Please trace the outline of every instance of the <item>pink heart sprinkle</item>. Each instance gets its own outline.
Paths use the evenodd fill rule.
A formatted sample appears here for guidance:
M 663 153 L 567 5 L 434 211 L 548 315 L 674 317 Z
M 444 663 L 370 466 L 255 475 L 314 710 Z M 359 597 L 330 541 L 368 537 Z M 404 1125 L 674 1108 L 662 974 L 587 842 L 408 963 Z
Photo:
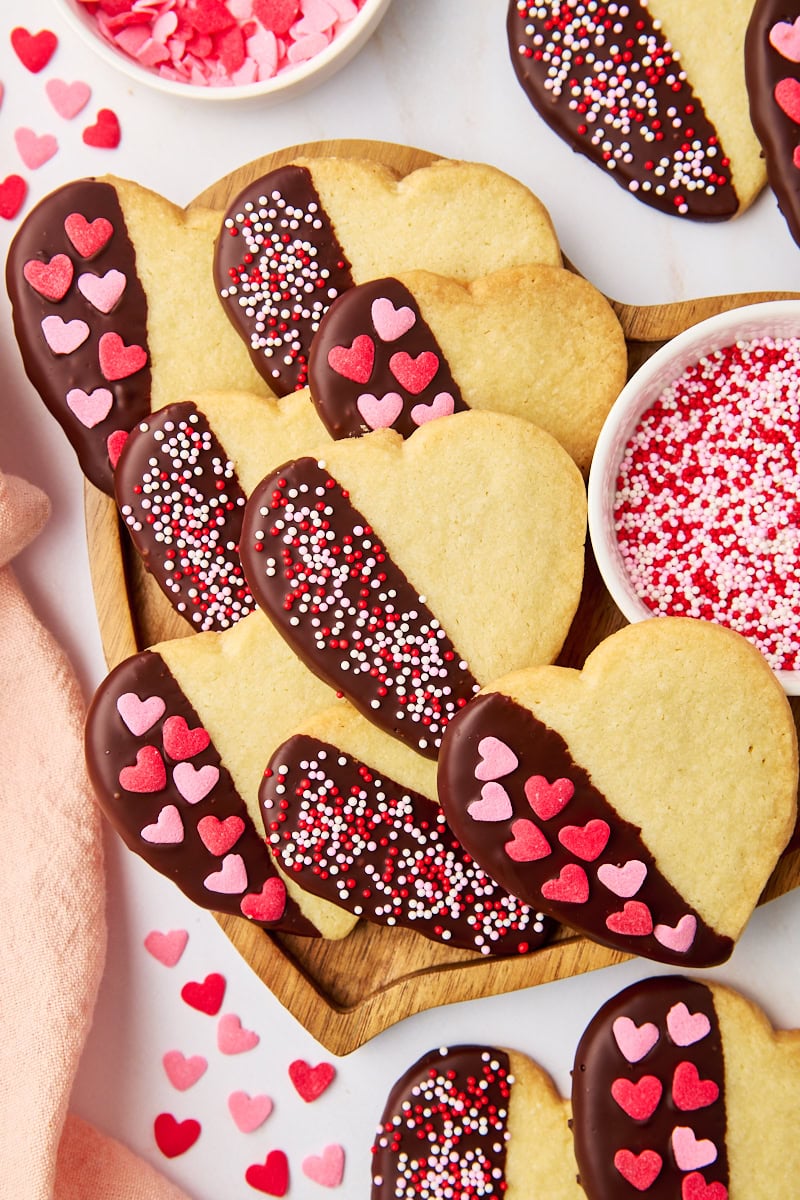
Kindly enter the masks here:
M 657 1043 L 660 1036 L 658 1028 L 654 1023 L 646 1022 L 639 1026 L 629 1017 L 621 1016 L 614 1021 L 612 1027 L 613 1036 L 620 1050 L 627 1062 L 633 1064 L 642 1060 Z
M 143 700 L 135 693 L 129 692 L 123 694 L 118 698 L 116 706 L 119 713 L 128 729 L 136 736 L 141 736 L 154 726 L 163 714 L 166 708 L 164 700 L 159 696 L 150 696 Z
M 793 23 L 786 21 L 777 22 L 769 31 L 769 42 L 781 56 L 792 62 L 800 62 L 800 17 L 796 17 Z
M 711 1164 L 717 1160 L 717 1149 L 713 1141 L 709 1139 L 697 1139 L 693 1131 L 690 1127 L 677 1126 L 672 1130 L 671 1143 L 676 1162 L 680 1170 L 685 1171 L 695 1170 Z
M 323 33 L 312 33 L 297 40 L 290 44 L 287 55 L 289 62 L 295 64 L 308 61 L 326 49 L 329 44 L 329 38 Z
M 473 773 L 478 780 L 495 780 L 512 772 L 518 765 L 518 758 L 512 749 L 504 742 L 493 736 L 487 736 L 480 740 L 477 747 L 480 760 Z
M 261 1094 L 251 1097 L 246 1091 L 237 1091 L 230 1094 L 228 1098 L 228 1107 L 235 1124 L 240 1131 L 244 1133 L 252 1132 L 261 1126 L 270 1115 L 273 1109 L 273 1102 L 267 1095 Z
M 455 402 L 453 396 L 447 392 L 437 393 L 431 404 L 417 404 L 411 408 L 411 418 L 418 427 L 433 420 L 452 415 L 455 408 Z
M 552 848 L 544 835 L 532 821 L 521 819 L 514 822 L 511 827 L 513 839 L 505 844 L 505 851 L 509 858 L 516 862 L 524 862 L 537 861 L 549 855 Z
M 639 860 L 630 860 L 621 866 L 617 866 L 607 863 L 600 866 L 597 872 L 598 878 L 605 887 L 615 895 L 621 898 L 629 898 L 635 895 L 641 887 L 647 875 L 647 866 Z
M 124 292 L 127 281 L 125 274 L 112 268 L 102 276 L 98 276 L 92 273 L 84 273 L 78 277 L 77 286 L 82 295 L 97 309 L 104 314 L 111 312 Z
M 61 355 L 67 355 L 72 353 L 85 342 L 89 335 L 90 329 L 87 323 L 77 318 L 66 322 L 59 315 L 49 315 L 42 320 L 41 325 L 45 341 L 54 354 Z
M 512 802 L 505 788 L 494 780 L 484 784 L 481 790 L 481 799 L 472 802 L 468 807 L 467 812 L 473 820 L 481 822 L 496 822 L 510 818 L 513 814 Z M 519 839 L 515 839 L 518 843 L 517 852 L 521 852 L 521 843 Z M 514 857 L 507 847 L 507 852 Z
M 302 1162 L 302 1171 L 307 1178 L 323 1186 L 331 1188 L 339 1186 L 343 1179 L 345 1155 L 343 1147 L 338 1144 L 330 1144 L 325 1146 L 320 1156 L 314 1155 L 307 1156 Z
M 687 913 L 673 926 L 662 924 L 657 924 L 654 929 L 654 936 L 661 945 L 677 953 L 684 953 L 689 950 L 695 939 L 697 927 L 697 920 L 693 915 Z
M 142 838 L 149 843 L 159 845 L 176 845 L 182 843 L 184 839 L 184 827 L 179 811 L 175 805 L 168 805 L 161 809 L 156 823 L 145 826 L 141 832 Z
M 162 1062 L 168 1078 L 173 1087 L 180 1091 L 186 1091 L 195 1084 L 207 1070 L 208 1062 L 203 1056 L 197 1055 L 187 1058 L 178 1049 L 165 1053 Z
M 528 778 L 524 786 L 525 795 L 534 813 L 542 820 L 547 820 L 559 814 L 574 795 L 574 784 L 567 778 L 556 779 L 552 784 L 543 776 L 535 775 Z
M 378 335 L 385 342 L 396 340 L 413 327 L 416 322 L 416 315 L 410 307 L 406 306 L 396 307 L 388 297 L 379 297 L 372 302 L 371 313 L 373 324 Z
M 32 170 L 37 169 L 52 158 L 58 149 L 58 143 L 55 137 L 49 134 L 38 135 L 31 129 L 27 127 L 19 127 L 14 134 L 15 143 L 20 156 L 27 167 Z
M 167 967 L 175 966 L 182 956 L 188 941 L 188 932 L 184 930 L 173 930 L 166 933 L 154 930 L 147 934 L 144 940 L 144 945 L 146 949 L 158 962 Z
M 219 769 L 210 763 L 196 769 L 191 762 L 180 762 L 173 768 L 173 780 L 177 789 L 182 797 L 190 804 L 196 804 L 205 799 L 215 786 L 219 778 Z
M 691 1045 L 703 1039 L 709 1034 L 711 1027 L 709 1018 L 703 1012 L 690 1013 L 685 1003 L 681 1001 L 676 1004 L 669 1010 L 666 1020 L 669 1035 L 674 1044 L 683 1047 Z
M 219 1021 L 217 1032 L 217 1042 L 220 1052 L 227 1055 L 233 1055 L 245 1052 L 253 1048 L 259 1043 L 260 1039 L 258 1034 L 242 1027 L 240 1019 L 237 1015 L 230 1013 L 222 1016 Z
M 88 84 L 82 81 L 67 83 L 60 79 L 54 78 L 47 81 L 45 88 L 46 93 L 56 113 L 64 119 L 71 120 L 85 107 L 91 97 L 91 90 Z
M 113 404 L 113 397 L 111 392 L 104 388 L 96 388 L 90 394 L 79 388 L 73 388 L 66 394 L 66 402 L 71 411 L 86 428 L 93 428 L 104 420 L 108 415 Z
M 379 398 L 372 394 L 368 393 L 361 394 L 357 400 L 357 409 L 367 425 L 371 429 L 389 428 L 403 410 L 403 400 L 398 392 L 390 392 Z
M 247 884 L 247 873 L 244 861 L 239 854 L 229 854 L 223 859 L 220 871 L 210 873 L 204 880 L 204 886 L 210 891 L 221 894 L 232 895 L 237 895 L 245 891 Z

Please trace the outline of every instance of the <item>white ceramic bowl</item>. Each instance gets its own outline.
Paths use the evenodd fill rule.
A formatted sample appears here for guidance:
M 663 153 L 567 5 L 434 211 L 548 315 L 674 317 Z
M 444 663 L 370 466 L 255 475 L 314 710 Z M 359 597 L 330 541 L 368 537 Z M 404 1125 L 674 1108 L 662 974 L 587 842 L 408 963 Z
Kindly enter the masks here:
M 641 417 L 666 387 L 677 380 L 684 370 L 708 353 L 742 340 L 764 337 L 800 337 L 800 300 L 769 302 L 738 308 L 705 320 L 677 336 L 656 352 L 635 372 L 610 411 L 599 436 L 592 463 L 588 487 L 589 533 L 598 568 L 612 598 L 626 619 L 633 623 L 654 615 L 635 590 L 626 570 L 614 528 L 614 510 L 618 469 L 625 449 Z M 777 671 L 776 675 L 788 695 L 800 695 L 800 671 Z
M 245 85 L 217 86 L 203 86 L 173 81 L 144 66 L 111 43 L 101 33 L 94 18 L 89 15 L 80 0 L 53 0 L 65 19 L 103 60 L 133 80 L 174 96 L 209 101 L 258 100 L 267 103 L 302 94 L 321 83 L 343 67 L 358 52 L 375 30 L 389 7 L 391 0 L 366 0 L 358 14 L 332 41 L 324 50 L 307 61 L 285 70 L 270 79 Z

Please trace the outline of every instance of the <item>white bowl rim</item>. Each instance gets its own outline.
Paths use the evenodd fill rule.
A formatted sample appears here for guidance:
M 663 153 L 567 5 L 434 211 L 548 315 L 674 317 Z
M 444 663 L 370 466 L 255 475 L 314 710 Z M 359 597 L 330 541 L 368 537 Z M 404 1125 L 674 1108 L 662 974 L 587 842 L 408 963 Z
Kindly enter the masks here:
M 655 616 L 634 591 L 623 564 L 612 522 L 606 519 L 616 491 L 616 479 L 619 456 L 640 418 L 668 382 L 672 382 L 693 362 L 714 350 L 736 342 L 762 336 L 800 336 L 800 299 L 766 301 L 735 307 L 700 321 L 669 340 L 635 371 L 610 409 L 597 440 L 588 480 L 588 521 L 590 541 L 599 572 L 615 604 L 631 624 Z M 800 671 L 775 670 L 774 673 L 787 695 L 800 695 Z
M 99 31 L 94 29 L 87 14 L 82 15 L 80 0 L 54 0 L 67 22 L 105 62 L 134 80 L 169 95 L 207 101 L 261 100 L 278 99 L 321 82 L 346 64 L 373 32 L 393 0 L 367 0 L 345 29 L 322 51 L 308 60 L 267 80 L 251 84 L 224 86 L 202 86 L 163 78 L 158 72 L 143 66 L 107 41 Z

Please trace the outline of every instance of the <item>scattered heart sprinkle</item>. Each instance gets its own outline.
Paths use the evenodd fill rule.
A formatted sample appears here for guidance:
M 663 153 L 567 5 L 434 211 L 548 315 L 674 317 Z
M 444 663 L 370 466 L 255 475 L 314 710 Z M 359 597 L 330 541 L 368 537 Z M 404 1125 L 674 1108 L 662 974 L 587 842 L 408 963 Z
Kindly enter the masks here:
M 336 1072 L 332 1064 L 325 1062 L 312 1066 L 304 1060 L 299 1059 L 292 1062 L 288 1069 L 290 1078 L 298 1093 L 304 1101 L 311 1102 L 315 1100 L 328 1088 L 335 1078 Z
M 184 985 L 181 991 L 181 996 L 186 1003 L 199 1011 L 211 1016 L 215 1016 L 221 1008 L 226 988 L 226 980 L 220 973 L 211 973 L 201 982 L 191 981 Z

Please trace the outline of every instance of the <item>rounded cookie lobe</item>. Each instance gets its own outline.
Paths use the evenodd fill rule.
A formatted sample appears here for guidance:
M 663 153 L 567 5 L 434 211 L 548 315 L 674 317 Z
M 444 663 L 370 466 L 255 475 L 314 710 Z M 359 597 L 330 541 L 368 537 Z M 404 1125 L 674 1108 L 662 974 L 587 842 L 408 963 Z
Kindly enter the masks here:
M 315 937 L 318 932 L 292 899 L 227 770 L 193 706 L 157 652 L 146 651 L 123 662 L 110 673 L 94 697 L 87 716 L 85 741 L 87 768 L 101 807 L 128 847 L 177 885 L 189 898 L 202 907 L 247 918 L 264 927 Z
M 254 366 L 278 396 L 303 387 L 308 383 L 308 358 L 312 340 L 328 307 L 339 294 L 353 285 L 350 265 L 316 191 L 310 172 L 305 167 L 286 165 L 248 185 L 229 205 L 215 246 L 214 280 L 225 311 L 249 349 Z
M 323 423 L 333 438 L 357 436 L 378 428 L 392 427 L 405 438 L 426 421 L 468 408 L 433 332 L 424 320 L 414 296 L 401 281 L 390 277 L 355 286 L 336 299 L 321 321 L 319 331 L 312 344 L 309 367 L 309 383 L 313 401 Z
M 602 5 L 581 0 L 509 0 L 507 30 L 511 59 L 519 82 L 538 113 L 575 150 L 580 151 L 638 199 L 666 213 L 697 219 L 727 219 L 739 210 L 729 163 L 716 131 L 680 64 L 680 58 L 642 0 Z
M 138 424 L 125 443 L 115 473 L 115 494 L 120 514 L 145 564 L 174 608 L 197 630 L 224 630 L 249 613 L 255 604 L 244 577 L 238 550 L 246 497 L 232 464 L 204 414 L 190 401 L 167 406 Z
M 309 457 L 290 462 L 271 474 L 253 491 L 246 507 L 242 538 L 242 563 L 253 595 L 303 661 L 334 689 L 341 690 L 364 715 L 427 757 L 436 757 L 445 726 L 480 686 L 420 594 L 390 556 L 366 516 L 354 509 L 347 492 L 322 464 Z
M 711 929 L 660 872 L 639 828 L 621 818 L 594 784 L 587 770 L 575 762 L 563 737 L 510 697 L 492 691 L 477 697 L 453 720 L 443 740 L 439 761 L 438 790 L 444 813 L 457 838 L 489 874 L 514 895 L 599 941 L 629 952 L 673 964 L 709 965 L 726 960 L 733 948 L 733 941 Z M 503 741 L 517 764 L 498 781 L 507 802 L 503 809 L 486 811 L 485 748 L 490 739 Z
M 724 1055 L 720 1028 L 711 990 L 702 983 L 680 976 L 664 976 L 632 985 L 604 1005 L 590 1022 L 578 1045 L 572 1077 L 573 1135 L 580 1182 L 590 1200 L 618 1200 L 642 1194 L 650 1200 L 727 1200 L 729 1185 Z
M 396 1082 L 386 1102 L 372 1150 L 372 1200 L 393 1200 L 397 1197 L 419 1196 L 436 1200 L 447 1197 L 501 1197 L 505 1192 L 509 1103 L 514 1082 L 507 1052 L 489 1047 L 466 1045 L 429 1051 Z
M 449 946 L 473 949 L 485 955 L 523 954 L 547 942 L 555 931 L 555 924 L 505 892 L 466 854 L 449 829 L 439 806 L 431 799 L 401 785 L 334 746 L 309 735 L 295 735 L 286 741 L 271 756 L 259 794 L 267 841 L 284 872 L 310 892 L 376 924 L 405 926 Z
M 113 495 L 113 473 L 119 446 L 133 425 L 150 411 L 151 379 L 147 327 L 147 299 L 136 269 L 136 257 L 116 190 L 110 183 L 87 179 L 65 185 L 47 196 L 22 223 L 10 247 L 6 269 L 7 286 L 12 305 L 14 328 L 27 376 L 68 436 L 86 476 L 102 491 Z

